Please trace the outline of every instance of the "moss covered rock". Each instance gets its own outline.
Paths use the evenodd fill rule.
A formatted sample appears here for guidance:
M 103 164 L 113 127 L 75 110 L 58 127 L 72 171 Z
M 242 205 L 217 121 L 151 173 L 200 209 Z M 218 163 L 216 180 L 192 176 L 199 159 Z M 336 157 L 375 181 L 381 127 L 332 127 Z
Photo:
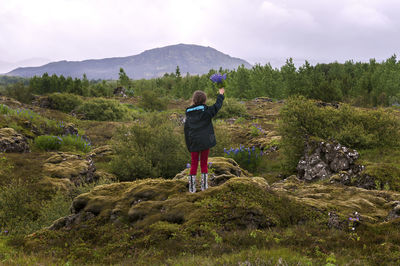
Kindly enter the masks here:
M 83 194 L 74 199 L 72 206 L 72 215 L 60 219 L 53 224 L 52 229 L 80 229 L 87 221 L 92 220 L 99 224 L 107 223 L 127 224 L 136 228 L 146 229 L 159 222 L 165 222 L 179 225 L 180 230 L 186 230 L 192 234 L 202 234 L 202 224 L 206 223 L 213 227 L 225 230 L 244 229 L 248 228 L 259 229 L 274 226 L 285 226 L 315 218 L 320 213 L 304 205 L 276 193 L 270 189 L 265 179 L 261 178 L 236 177 L 229 180 L 222 185 L 211 188 L 203 192 L 192 194 L 187 192 L 186 181 L 177 180 L 150 179 L 131 182 L 125 182 L 106 185 L 96 187 L 92 192 Z
M 230 158 L 220 157 L 210 157 L 208 161 L 209 163 L 209 186 L 215 186 L 220 185 L 230 179 L 234 177 L 248 177 L 252 175 L 245 170 L 240 167 L 234 160 Z M 174 179 L 187 180 L 189 173 L 189 167 L 175 176 Z M 198 170 L 200 172 L 200 165 Z
M 0 131 L 0 152 L 15 152 L 19 153 L 28 152 L 30 151 L 28 143 L 26 137 L 20 134 L 13 129 L 11 128 L 1 128 Z
M 271 185 L 271 189 L 279 193 L 308 206 L 311 206 L 322 211 L 328 215 L 329 212 L 335 211 L 341 218 L 344 223 L 354 212 L 358 212 L 365 222 L 375 223 L 384 222 L 389 213 L 393 210 L 393 205 L 400 197 L 400 193 L 391 191 L 371 190 L 355 187 L 350 187 L 341 185 L 313 183 L 312 184 L 302 181 L 292 178 Z
M 109 145 L 102 145 L 104 146 L 100 146 L 92 150 L 89 156 L 93 158 L 98 157 L 102 157 L 112 155 L 113 153 L 112 147 Z
M 95 178 L 95 174 L 96 169 L 91 158 L 83 158 L 79 155 L 72 154 L 66 153 L 58 152 L 52 154 L 45 162 L 43 165 L 43 173 L 48 176 L 55 178 L 65 178 L 71 180 L 74 184 L 79 184 L 83 182 L 93 182 Z

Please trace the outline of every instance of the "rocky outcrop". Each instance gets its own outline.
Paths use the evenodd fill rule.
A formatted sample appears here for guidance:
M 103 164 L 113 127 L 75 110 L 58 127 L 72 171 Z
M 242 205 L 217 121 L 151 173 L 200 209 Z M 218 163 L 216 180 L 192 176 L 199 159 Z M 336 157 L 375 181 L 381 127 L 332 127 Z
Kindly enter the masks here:
M 362 167 L 354 163 L 359 157 L 357 150 L 350 149 L 336 142 L 330 142 L 311 140 L 306 143 L 304 154 L 297 166 L 298 175 L 300 179 L 303 179 L 308 181 L 323 180 L 330 178 L 333 174 L 341 172 L 350 177 L 355 175 L 362 171 Z
M 123 87 L 116 87 L 118 88 L 114 88 L 113 94 L 116 96 L 127 97 L 126 93 L 126 89 Z
M 28 152 L 30 151 L 28 143 L 26 137 L 16 132 L 14 129 L 10 128 L 4 128 L 0 129 L 0 152 L 10 152 L 21 153 Z
M 4 96 L 0 96 L 0 104 L 3 104 L 13 108 L 20 108 L 24 105 L 22 103 L 12 98 L 11 98 Z
M 211 187 L 220 185 L 224 183 L 230 179 L 236 177 L 245 177 L 252 176 L 248 172 L 240 167 L 234 160 L 230 158 L 218 157 L 209 157 L 209 186 Z M 174 179 L 187 180 L 187 176 L 189 175 L 189 167 L 180 173 L 175 176 Z
M 387 219 L 388 220 L 390 221 L 391 220 L 395 219 L 400 218 L 400 201 L 395 201 L 391 204 L 393 207 L 393 208 L 389 213 Z
M 75 125 L 71 123 L 67 123 L 65 126 L 64 123 L 62 128 L 63 130 L 62 135 L 78 135 L 78 130 Z
M 48 96 L 35 96 L 34 100 L 33 100 L 32 104 L 38 106 L 42 108 L 45 108 L 50 109 L 51 107 L 51 103 Z
M 219 219 L 226 219 L 226 223 L 220 223 L 228 227 L 234 224 L 246 228 L 263 228 L 276 225 L 279 220 L 279 213 L 271 214 L 269 204 L 287 205 L 287 201 L 280 200 L 274 201 L 265 200 L 264 197 L 275 198 L 270 193 L 268 183 L 262 178 L 233 178 L 222 185 L 194 194 L 189 193 L 186 187 L 186 181 L 182 180 L 148 179 L 99 186 L 89 193 L 82 194 L 75 198 L 71 208 L 72 214 L 55 221 L 50 229 L 54 230 L 65 229 L 70 229 L 75 226 L 79 229 L 86 221 L 96 219 L 116 224 L 127 223 L 140 227 L 145 227 L 159 220 L 175 224 L 196 224 L 208 217 L 209 205 L 207 199 L 223 197 L 229 194 L 235 195 L 235 199 L 232 203 L 227 196 L 217 203 L 216 209 L 211 209 L 211 212 L 217 212 L 221 209 L 230 214 Z M 254 198 L 253 194 L 245 192 L 250 191 L 261 197 L 256 205 L 245 208 L 236 205 L 236 201 L 243 202 L 248 198 Z
M 313 207 L 324 212 L 327 219 L 327 224 L 330 228 L 347 229 L 350 218 L 360 217 L 364 222 L 373 223 L 385 222 L 387 217 L 395 218 L 396 208 L 400 208 L 397 201 L 400 197 L 400 192 L 381 190 L 369 190 L 352 186 L 340 186 L 327 182 L 311 183 L 291 177 L 284 180 L 270 185 L 271 189 L 289 197 L 295 199 L 303 204 Z
M 88 155 L 92 158 L 94 158 L 105 157 L 113 154 L 113 150 L 111 146 L 109 145 L 102 145 L 104 146 L 100 146 L 92 150 L 90 154 Z
M 97 180 L 95 173 L 96 169 L 94 165 L 93 161 L 90 157 L 86 158 L 82 158 L 81 156 L 67 153 L 57 152 L 59 153 L 53 153 L 52 156 L 47 159 L 43 165 L 43 172 L 45 175 L 53 178 L 68 179 L 75 184 L 80 184 L 84 182 L 89 183 Z

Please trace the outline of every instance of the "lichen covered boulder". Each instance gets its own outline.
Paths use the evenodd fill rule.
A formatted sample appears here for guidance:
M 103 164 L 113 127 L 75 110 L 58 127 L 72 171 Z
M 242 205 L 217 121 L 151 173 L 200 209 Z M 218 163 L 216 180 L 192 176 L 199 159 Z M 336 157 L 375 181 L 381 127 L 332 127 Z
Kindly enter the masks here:
M 359 158 L 359 154 L 356 150 L 350 149 L 338 143 L 313 140 L 309 140 L 306 144 L 303 157 L 300 160 L 297 166 L 298 175 L 300 179 L 303 179 L 308 181 L 323 180 L 330 178 L 335 173 L 346 171 L 350 177 L 358 173 L 362 169 L 354 162 Z
M 45 162 L 43 165 L 43 173 L 50 177 L 63 179 L 64 178 L 71 180 L 73 183 L 78 184 L 85 182 L 87 183 L 95 181 L 95 173 L 96 169 L 92 160 L 89 156 L 88 158 L 83 158 L 79 155 L 72 154 L 66 153 L 58 152 L 52 154 Z
M 1 128 L 0 131 L 0 152 L 21 153 L 28 152 L 30 151 L 28 143 L 26 137 L 20 134 L 13 129 L 11 128 Z

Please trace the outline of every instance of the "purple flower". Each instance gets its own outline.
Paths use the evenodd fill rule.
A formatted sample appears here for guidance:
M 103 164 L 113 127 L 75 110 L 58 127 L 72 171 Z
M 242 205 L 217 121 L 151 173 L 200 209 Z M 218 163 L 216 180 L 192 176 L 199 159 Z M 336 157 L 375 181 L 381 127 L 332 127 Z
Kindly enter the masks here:
M 211 75 L 210 80 L 215 83 L 222 83 L 224 79 L 225 81 L 226 79 L 226 73 L 222 75 L 218 73 Z
M 210 168 L 212 164 L 212 162 L 209 162 L 208 165 Z
M 189 164 L 188 162 L 186 165 L 186 168 L 190 168 L 191 166 L 190 162 Z

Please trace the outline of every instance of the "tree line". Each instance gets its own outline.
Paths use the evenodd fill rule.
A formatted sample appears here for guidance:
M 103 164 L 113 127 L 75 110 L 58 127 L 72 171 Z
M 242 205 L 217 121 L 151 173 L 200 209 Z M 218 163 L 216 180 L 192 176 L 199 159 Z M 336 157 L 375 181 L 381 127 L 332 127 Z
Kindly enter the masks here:
M 343 101 L 360 106 L 387 106 L 400 103 L 400 63 L 395 55 L 379 63 L 372 58 L 367 62 L 359 62 L 347 61 L 343 63 L 334 62 L 332 63 L 311 65 L 307 60 L 301 67 L 296 67 L 290 57 L 281 68 L 273 68 L 269 63 L 264 65 L 258 64 L 247 70 L 243 65 L 234 70 L 221 69 L 217 70 L 212 69 L 205 75 L 181 75 L 179 65 L 174 73 L 167 73 L 161 77 L 151 79 L 131 80 L 121 67 L 119 74 L 119 79 L 115 81 L 95 80 L 89 81 L 84 74 L 82 79 L 53 75 L 44 74 L 40 77 L 35 76 L 29 80 L 29 90 L 36 94 L 46 94 L 56 92 L 65 92 L 85 96 L 112 96 L 114 87 L 124 86 L 130 95 L 141 95 L 148 90 L 164 97 L 182 98 L 189 99 L 195 90 L 202 90 L 212 95 L 215 91 L 209 78 L 215 72 L 227 73 L 226 88 L 228 96 L 241 99 L 252 99 L 258 97 L 269 97 L 275 99 L 283 99 L 295 95 L 301 95 L 307 98 L 329 102 L 338 101 Z

